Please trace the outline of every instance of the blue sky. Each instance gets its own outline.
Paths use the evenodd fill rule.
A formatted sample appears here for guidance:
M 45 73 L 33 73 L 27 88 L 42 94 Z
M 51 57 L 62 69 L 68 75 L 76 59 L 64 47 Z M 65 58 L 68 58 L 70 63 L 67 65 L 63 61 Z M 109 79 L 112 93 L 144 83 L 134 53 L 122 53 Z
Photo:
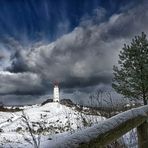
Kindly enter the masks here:
M 11 36 L 18 40 L 31 40 L 36 41 L 41 40 L 43 39 L 48 41 L 52 41 L 56 39 L 60 36 L 73 30 L 75 27 L 79 25 L 82 19 L 86 17 L 90 17 L 94 14 L 94 10 L 99 8 L 103 8 L 107 10 L 105 19 L 108 19 L 112 14 L 120 12 L 121 7 L 127 6 L 128 5 L 130 7 L 136 4 L 132 1 L 124 0 L 119 1 L 117 0 L 60 0 L 1 0 L 0 3 L 0 36 L 2 37 L 6 35 Z
M 112 73 L 112 68 L 114 64 L 117 64 L 119 51 L 122 49 L 124 43 L 128 44 L 135 35 L 139 35 L 143 30 L 147 35 L 148 31 L 148 2 L 145 0 L 140 1 L 136 0 L 56 0 L 0 0 L 0 83 L 0 100 L 5 103 L 16 104 L 41 102 L 40 96 L 51 95 L 53 87 L 51 83 L 57 80 L 60 84 L 62 96 L 63 97 L 75 96 L 82 99 L 88 97 L 89 94 L 100 88 L 107 89 L 111 87 Z M 80 94 L 80 96 L 74 95 L 76 94 Z

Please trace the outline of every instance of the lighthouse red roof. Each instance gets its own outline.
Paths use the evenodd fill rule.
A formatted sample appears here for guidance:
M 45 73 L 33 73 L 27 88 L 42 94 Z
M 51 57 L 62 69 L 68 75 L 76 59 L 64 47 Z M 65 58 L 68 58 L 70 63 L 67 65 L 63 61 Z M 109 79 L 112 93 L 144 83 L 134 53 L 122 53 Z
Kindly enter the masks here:
M 55 80 L 53 84 L 56 86 L 58 86 L 60 84 L 56 81 Z

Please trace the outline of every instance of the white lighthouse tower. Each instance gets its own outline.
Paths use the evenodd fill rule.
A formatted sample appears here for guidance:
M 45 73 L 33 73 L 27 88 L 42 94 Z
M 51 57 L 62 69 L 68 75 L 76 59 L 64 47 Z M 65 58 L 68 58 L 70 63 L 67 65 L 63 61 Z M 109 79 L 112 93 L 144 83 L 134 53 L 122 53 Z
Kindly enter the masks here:
M 57 82 L 54 83 L 53 96 L 53 101 L 55 102 L 59 102 L 60 96 L 59 91 L 59 87 Z

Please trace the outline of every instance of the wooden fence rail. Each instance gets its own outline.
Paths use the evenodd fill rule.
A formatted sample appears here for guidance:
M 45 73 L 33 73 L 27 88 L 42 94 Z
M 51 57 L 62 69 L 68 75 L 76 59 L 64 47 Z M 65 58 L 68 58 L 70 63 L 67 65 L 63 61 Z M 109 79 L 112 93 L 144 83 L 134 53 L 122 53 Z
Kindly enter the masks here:
M 138 127 L 138 137 L 139 147 L 137 148 L 147 148 L 148 146 L 148 105 L 146 105 L 141 107 L 140 107 L 126 111 L 110 118 L 104 121 L 99 124 L 93 126 L 80 131 L 73 134 L 63 140 L 60 141 L 55 144 L 49 145 L 53 148 L 101 148 L 110 143 L 121 137 L 121 136 L 125 134 L 132 129 Z

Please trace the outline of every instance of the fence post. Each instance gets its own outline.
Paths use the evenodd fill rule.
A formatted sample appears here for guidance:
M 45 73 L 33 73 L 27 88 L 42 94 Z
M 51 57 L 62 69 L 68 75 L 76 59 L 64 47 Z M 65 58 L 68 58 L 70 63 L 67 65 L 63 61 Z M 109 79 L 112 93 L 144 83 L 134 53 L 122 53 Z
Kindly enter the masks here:
M 138 141 L 138 148 L 148 148 L 148 120 L 146 121 L 139 126 L 137 127 Z

